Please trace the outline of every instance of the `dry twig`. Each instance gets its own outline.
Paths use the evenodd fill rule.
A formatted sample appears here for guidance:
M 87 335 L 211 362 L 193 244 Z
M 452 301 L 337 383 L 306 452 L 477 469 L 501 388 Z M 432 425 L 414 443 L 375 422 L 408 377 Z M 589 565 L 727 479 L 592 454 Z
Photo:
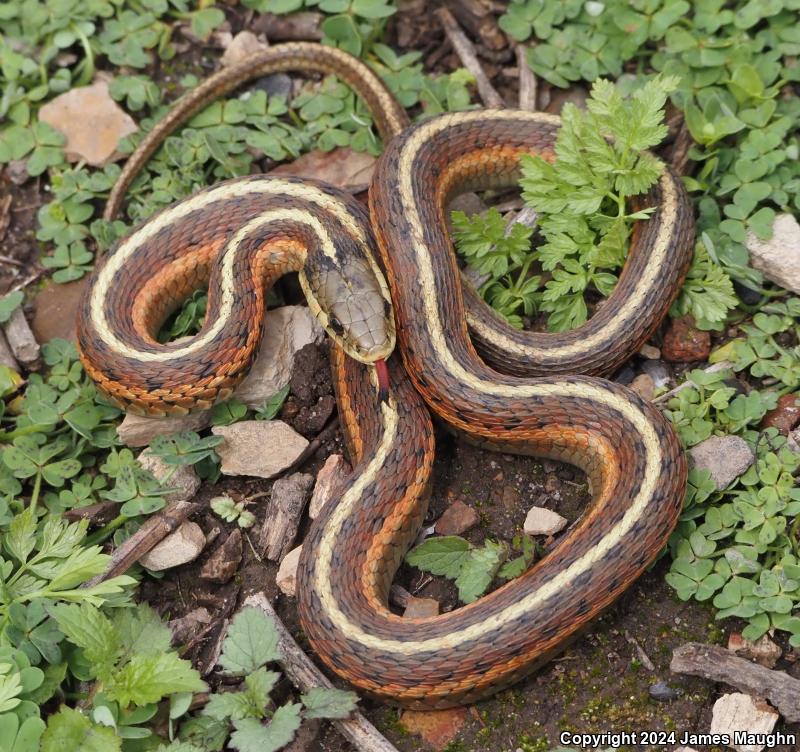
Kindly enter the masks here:
M 474 76 L 481 99 L 486 107 L 495 108 L 504 108 L 505 104 L 501 96 L 492 85 L 478 60 L 474 46 L 461 29 L 451 12 L 446 7 L 438 8 L 435 12 L 441 23 L 447 37 L 465 68 Z
M 299 647 L 281 621 L 264 593 L 255 593 L 247 598 L 243 605 L 258 607 L 275 623 L 279 636 L 279 647 L 282 655 L 281 664 L 291 682 L 302 692 L 307 692 L 314 687 L 333 688 L 333 684 L 317 668 Z M 397 752 L 396 748 L 360 713 L 356 712 L 348 719 L 330 721 L 340 733 L 360 752 Z
M 82 587 L 88 587 L 124 573 L 135 563 L 171 532 L 175 531 L 185 520 L 200 509 L 200 504 L 182 501 L 172 503 L 160 512 L 152 516 L 126 541 L 112 553 L 109 565 L 105 572 L 89 581 Z
M 535 74 L 529 65 L 527 60 L 526 49 L 523 45 L 517 44 L 515 50 L 519 73 L 519 108 L 522 110 L 533 111 L 537 110 L 536 102 L 537 94 L 537 80 Z
M 721 682 L 747 693 L 770 700 L 789 723 L 800 722 L 800 681 L 789 676 L 783 672 L 769 669 L 739 657 L 725 648 L 697 643 L 688 643 L 674 650 L 670 668 L 672 672 L 700 677 L 716 682 Z

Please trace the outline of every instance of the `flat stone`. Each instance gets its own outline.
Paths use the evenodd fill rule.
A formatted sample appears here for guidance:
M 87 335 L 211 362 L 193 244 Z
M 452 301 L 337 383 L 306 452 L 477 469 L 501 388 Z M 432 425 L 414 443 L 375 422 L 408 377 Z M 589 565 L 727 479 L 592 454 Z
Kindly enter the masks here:
M 438 535 L 460 535 L 468 530 L 478 522 L 479 516 L 476 510 L 472 507 L 459 500 L 455 500 L 445 511 L 435 524 L 435 530 Z
M 298 459 L 310 442 L 301 436 L 285 423 L 279 420 L 269 421 L 243 421 L 227 426 L 215 426 L 212 430 L 213 434 L 223 436 L 225 441 L 215 448 L 221 459 L 221 470 L 224 475 L 240 475 L 265 478 L 273 478 L 288 468 Z
M 350 469 L 343 456 L 339 454 L 331 454 L 317 475 L 308 511 L 309 516 L 312 520 L 316 518 Z
M 709 332 L 698 329 L 694 324 L 694 319 L 690 316 L 685 316 L 677 319 L 672 319 L 664 337 L 662 352 L 664 359 L 669 362 L 685 363 L 706 360 L 711 350 L 711 337 Z
M 181 524 L 179 528 L 167 536 L 139 560 L 142 566 L 153 571 L 160 571 L 175 567 L 195 560 L 203 550 L 206 540 L 203 531 L 195 522 L 186 521 Z
M 254 34 L 250 31 L 244 30 L 235 35 L 227 45 L 220 62 L 223 67 L 229 67 L 256 53 L 267 49 L 268 45 L 262 41 Z
M 223 584 L 229 581 L 235 574 L 241 562 L 243 550 L 242 534 L 239 529 L 235 529 L 226 539 L 211 555 L 204 564 L 199 574 L 201 579 Z
M 734 480 L 745 472 L 753 463 L 755 458 L 751 449 L 743 439 L 737 436 L 712 436 L 689 450 L 690 461 L 695 468 L 708 470 L 718 490 L 726 488 Z
M 644 399 L 650 401 L 655 397 L 655 384 L 653 378 L 646 372 L 635 377 L 630 385 L 630 388 Z
M 468 718 L 469 712 L 465 706 L 451 709 L 426 711 L 408 710 L 403 711 L 399 720 L 401 725 L 408 731 L 419 736 L 435 750 L 443 750 L 456 736 Z
M 710 730 L 712 734 L 726 734 L 733 738 L 735 731 L 741 731 L 753 734 L 768 734 L 772 732 L 779 718 L 779 714 L 767 703 L 762 700 L 757 700 L 743 693 L 732 693 L 724 695 L 717 700 L 713 707 Z M 731 744 L 730 747 L 740 752 L 760 752 L 766 748 L 764 744 Z
M 768 412 L 762 420 L 761 424 L 762 428 L 773 427 L 777 428 L 780 433 L 787 435 L 800 423 L 800 393 L 783 395 L 779 399 L 776 408 Z
M 429 598 L 420 598 L 413 596 L 409 596 L 407 602 L 403 615 L 404 618 L 425 618 L 437 616 L 440 611 L 440 605 L 437 600 Z
M 296 577 L 300 556 L 302 552 L 302 546 L 299 546 L 289 551 L 280 563 L 278 571 L 276 575 L 276 583 L 280 590 L 287 596 L 294 597 L 296 593 Z
M 253 409 L 261 407 L 266 400 L 282 390 L 290 381 L 297 353 L 308 344 L 319 342 L 324 336 L 324 330 L 306 306 L 285 306 L 266 313 L 263 333 L 258 355 L 247 375 L 235 390 L 232 396 Z M 188 430 L 199 431 L 207 427 L 211 421 L 211 410 L 199 410 L 184 416 L 170 416 L 165 418 L 142 416 L 128 412 L 118 430 L 120 441 L 129 446 L 144 446 L 150 443 L 154 437 Z
M 525 533 L 529 535 L 552 535 L 562 530 L 569 522 L 560 515 L 553 511 L 542 507 L 534 506 L 529 511 L 526 517 L 523 528 Z
M 750 254 L 750 261 L 752 266 L 763 273 L 766 278 L 778 285 L 800 295 L 800 224 L 792 214 L 785 213 L 776 215 L 773 225 L 773 236 L 768 240 L 761 240 L 752 232 L 747 233 L 745 244 Z
M 207 427 L 210 421 L 210 410 L 204 410 L 195 412 L 182 416 L 171 416 L 159 418 L 138 415 L 130 412 L 126 413 L 122 422 L 117 428 L 118 437 L 123 444 L 132 447 L 147 446 L 156 436 L 167 435 L 185 431 L 199 431 Z
M 755 642 L 746 639 L 739 632 L 732 632 L 729 636 L 727 648 L 738 655 L 745 657 L 767 668 L 773 669 L 782 655 L 782 649 L 765 634 Z
M 252 408 L 257 408 L 287 385 L 291 377 L 297 352 L 307 345 L 320 342 L 324 337 L 324 330 L 307 306 L 284 306 L 267 312 L 265 316 L 264 329 L 258 355 L 248 374 L 234 391 L 234 397 Z
M 48 124 L 66 136 L 65 152 L 67 159 L 74 162 L 84 161 L 93 166 L 101 166 L 121 156 L 117 151 L 118 141 L 138 130 L 135 121 L 110 97 L 107 81 L 99 81 L 89 86 L 74 88 L 58 96 L 41 107 L 38 113 L 39 120 Z
M 70 341 L 76 341 L 76 324 L 79 305 L 90 278 L 86 275 L 79 280 L 63 284 L 57 284 L 49 280 L 37 294 L 34 301 L 34 313 L 32 323 L 32 329 L 38 341 L 44 343 L 56 337 Z
M 194 497 L 202 483 L 193 466 L 189 465 L 177 466 L 167 464 L 160 458 L 152 454 L 149 447 L 140 453 L 137 459 L 142 466 L 153 474 L 159 482 L 163 483 L 166 487 L 177 489 L 164 497 L 168 503 L 187 501 Z
M 790 432 L 787 438 L 787 447 L 796 453 L 800 453 L 800 427 Z

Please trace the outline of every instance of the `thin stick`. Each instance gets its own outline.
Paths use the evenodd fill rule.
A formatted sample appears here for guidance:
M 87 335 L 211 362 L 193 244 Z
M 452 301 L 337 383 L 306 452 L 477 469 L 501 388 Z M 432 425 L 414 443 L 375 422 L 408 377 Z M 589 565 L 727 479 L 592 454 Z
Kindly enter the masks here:
M 678 386 L 652 400 L 655 403 L 659 403 L 667 400 L 681 391 L 694 385 L 693 383 L 687 380 Z M 705 369 L 703 369 L 703 372 L 709 374 L 725 370 L 731 367 L 732 363 L 724 360 L 711 365 Z
M 670 668 L 672 672 L 697 676 L 716 682 L 720 682 L 736 688 L 743 692 L 770 700 L 784 717 L 787 722 L 793 723 L 800 722 L 800 682 L 781 671 L 771 670 L 737 656 L 732 652 L 721 647 L 696 643 L 688 643 L 674 650 Z
M 200 504 L 183 501 L 179 501 L 172 504 L 160 512 L 152 516 L 126 541 L 112 553 L 109 565 L 105 572 L 88 581 L 83 587 L 88 587 L 116 576 L 122 574 L 169 534 L 174 531 L 189 517 L 200 509 Z
M 505 104 L 502 98 L 490 82 L 477 57 L 474 45 L 466 36 L 459 26 L 453 15 L 447 8 L 441 7 L 435 11 L 435 15 L 438 17 L 446 35 L 465 68 L 474 76 L 481 99 L 486 107 L 495 108 L 504 108 Z
M 282 657 L 281 664 L 292 683 L 302 692 L 306 692 L 315 687 L 333 688 L 333 684 L 317 668 L 299 647 L 283 624 L 263 591 L 247 597 L 243 605 L 257 607 L 273 620 L 279 635 L 279 646 Z M 342 720 L 332 720 L 331 722 L 343 736 L 360 752 L 399 752 L 360 712 L 355 712 L 350 718 Z
M 537 110 L 536 102 L 537 94 L 537 80 L 535 74 L 528 64 L 526 49 L 523 45 L 517 44 L 515 50 L 519 73 L 519 108 L 522 110 L 533 111 Z

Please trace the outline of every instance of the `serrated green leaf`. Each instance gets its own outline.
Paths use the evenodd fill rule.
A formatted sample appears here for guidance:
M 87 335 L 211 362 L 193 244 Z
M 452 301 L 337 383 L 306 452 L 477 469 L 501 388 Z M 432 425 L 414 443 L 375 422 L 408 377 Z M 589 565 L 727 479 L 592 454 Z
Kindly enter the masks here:
M 260 609 L 251 606 L 240 611 L 232 621 L 222 647 L 219 663 L 226 672 L 232 674 L 249 674 L 271 662 L 279 660 L 281 656 L 279 648 L 279 636 L 274 624 Z

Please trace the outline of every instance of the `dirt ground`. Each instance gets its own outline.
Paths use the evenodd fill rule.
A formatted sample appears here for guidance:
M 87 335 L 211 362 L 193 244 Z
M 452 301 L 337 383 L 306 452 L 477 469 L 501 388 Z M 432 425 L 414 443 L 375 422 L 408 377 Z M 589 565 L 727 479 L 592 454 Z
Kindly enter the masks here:
M 726 622 L 724 631 L 714 620 L 712 610 L 694 602 L 682 603 L 663 579 L 669 563 L 663 558 L 560 656 L 524 682 L 470 708 L 458 735 L 443 748 L 449 752 L 544 752 L 558 745 L 561 731 L 585 733 L 661 731 L 677 733 L 678 741 L 684 732 L 708 732 L 712 707 L 720 692 L 709 682 L 670 674 L 669 665 L 673 649 L 689 641 L 725 644 L 735 622 Z M 464 536 L 477 545 L 487 537 L 509 540 L 520 531 L 527 511 L 533 504 L 549 507 L 572 522 L 578 518 L 589 498 L 583 473 L 568 465 L 483 451 L 439 429 L 434 488 L 426 525 L 435 521 L 453 499 L 458 499 L 478 510 L 479 523 Z M 226 585 L 213 585 L 198 579 L 198 571 L 216 545 L 212 545 L 197 562 L 167 572 L 162 580 L 144 580 L 141 595 L 169 619 L 179 619 L 202 605 L 213 615 L 211 629 L 198 631 L 190 640 L 186 653 L 214 684 L 219 679 L 211 670 L 220 635 L 227 619 L 250 593 L 264 590 L 289 628 L 303 646 L 294 600 L 282 595 L 275 585 L 276 564 L 256 559 L 252 546 L 246 545 L 244 559 L 236 578 Z M 364 714 L 403 752 L 433 749 L 403 727 L 400 709 L 362 700 Z M 414 595 L 438 599 L 443 612 L 457 607 L 456 588 L 445 578 L 430 577 L 404 564 L 394 580 Z M 320 378 L 319 365 L 327 357 L 324 344 L 313 357 L 304 357 L 293 378 L 293 389 L 323 399 L 330 382 Z M 225 492 L 238 499 L 269 490 L 270 481 L 222 478 L 218 484 L 202 488 L 199 501 Z M 317 735 L 298 748 L 308 752 L 348 752 L 351 748 L 331 726 L 321 726 Z M 330 453 L 344 451 L 341 435 L 337 430 L 301 471 L 315 473 Z M 231 528 L 209 511 L 197 520 L 207 535 L 218 529 L 220 543 Z M 302 401 L 292 393 L 281 417 L 297 427 Z M 650 687 L 664 681 L 675 699 L 659 700 L 650 697 Z M 258 501 L 251 509 L 259 519 L 248 536 L 255 538 L 267 504 Z M 779 667 L 800 678 L 800 663 L 784 663 Z M 640 650 L 653 662 L 652 672 L 644 665 Z M 800 732 L 800 724 L 777 729 Z M 670 749 L 660 744 L 635 749 Z M 776 752 L 792 752 L 789 747 L 775 747 Z

